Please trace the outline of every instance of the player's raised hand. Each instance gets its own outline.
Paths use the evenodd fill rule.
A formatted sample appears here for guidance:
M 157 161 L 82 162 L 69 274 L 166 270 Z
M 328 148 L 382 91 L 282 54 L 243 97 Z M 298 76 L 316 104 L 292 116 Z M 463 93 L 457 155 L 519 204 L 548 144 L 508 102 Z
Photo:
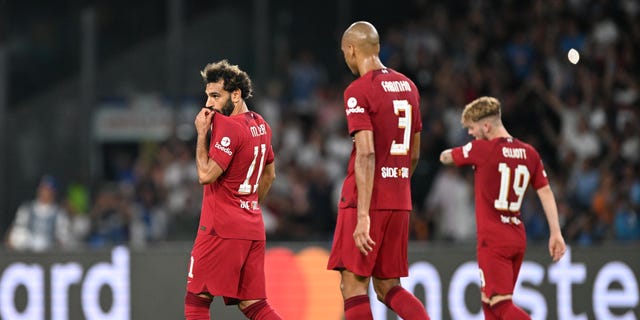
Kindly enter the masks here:
M 564 254 L 566 250 L 566 245 L 562 236 L 563 235 L 553 235 L 553 233 L 550 237 L 549 242 L 549 252 L 554 262 L 556 262 L 560 260 Z
M 203 107 L 198 114 L 195 119 L 194 123 L 198 134 L 206 135 L 206 134 L 209 129 L 211 125 L 211 120 L 214 114 L 215 113 L 208 108 L 204 107 Z
M 362 254 L 366 255 L 373 250 L 373 246 L 375 246 L 375 242 L 371 238 L 369 233 L 370 229 L 370 218 L 367 214 L 367 216 L 359 216 L 357 224 L 353 235 L 356 246 Z

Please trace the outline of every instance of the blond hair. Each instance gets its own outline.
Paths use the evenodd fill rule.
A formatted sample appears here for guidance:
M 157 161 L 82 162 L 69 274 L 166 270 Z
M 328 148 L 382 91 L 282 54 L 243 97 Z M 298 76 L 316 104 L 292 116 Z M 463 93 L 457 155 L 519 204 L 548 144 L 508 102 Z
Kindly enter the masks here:
M 493 97 L 484 96 L 476 99 L 465 106 L 461 118 L 461 123 L 465 125 L 472 122 L 476 122 L 482 119 L 493 116 L 497 116 L 497 119 L 500 119 L 501 113 L 501 106 L 500 101 Z

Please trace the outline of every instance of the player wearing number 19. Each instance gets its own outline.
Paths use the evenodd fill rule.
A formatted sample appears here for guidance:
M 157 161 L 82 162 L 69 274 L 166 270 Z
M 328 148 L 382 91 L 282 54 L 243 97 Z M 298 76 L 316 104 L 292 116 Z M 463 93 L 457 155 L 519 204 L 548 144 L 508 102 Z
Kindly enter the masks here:
M 327 269 L 339 271 L 341 276 L 341 289 L 344 301 L 345 319 L 373 319 L 368 296 L 369 279 L 373 278 L 373 286 L 378 298 L 405 320 L 428 319 L 425 307 L 417 298 L 401 287 L 399 279 L 408 275 L 407 249 L 409 214 L 412 208 L 410 185 L 410 178 L 419 158 L 421 123 L 419 92 L 413 82 L 405 76 L 384 66 L 379 59 L 380 44 L 377 31 L 371 23 L 360 21 L 351 25 L 343 34 L 341 46 L 347 66 L 358 77 L 344 91 L 344 103 L 349 133 L 353 136 L 354 143 L 341 195 L 332 248 Z
M 559 225 L 556 202 L 538 152 L 531 146 L 511 136 L 503 125 L 501 118 L 501 106 L 499 101 L 492 97 L 481 97 L 468 104 L 462 112 L 461 123 L 475 139 L 463 146 L 443 151 L 440 156 L 441 163 L 459 166 L 474 165 L 476 215 L 477 229 L 477 257 L 481 279 L 481 298 L 485 319 L 507 319 L 511 320 L 530 319 L 529 315 L 512 303 L 512 296 L 521 265 L 525 254 L 526 244 L 525 228 L 520 218 L 520 209 L 525 192 L 529 185 L 535 189 L 543 207 L 550 230 L 548 249 L 553 261 L 558 261 L 567 249 Z
M 207 65 L 201 73 L 205 84 L 206 104 L 195 118 L 195 125 L 197 133 L 196 163 L 199 180 L 204 188 L 200 220 L 195 241 L 192 249 L 187 281 L 187 292 L 185 298 L 185 316 L 187 320 L 209 319 L 209 308 L 214 296 L 222 296 L 226 305 L 236 304 L 248 319 L 275 320 L 281 318 L 266 301 L 264 264 L 266 239 L 260 204 L 275 178 L 274 155 L 271 143 L 271 129 L 265 120 L 256 113 L 248 110 L 245 100 L 252 96 L 252 83 L 247 73 L 223 60 Z M 207 147 L 207 132 L 211 129 L 210 144 Z

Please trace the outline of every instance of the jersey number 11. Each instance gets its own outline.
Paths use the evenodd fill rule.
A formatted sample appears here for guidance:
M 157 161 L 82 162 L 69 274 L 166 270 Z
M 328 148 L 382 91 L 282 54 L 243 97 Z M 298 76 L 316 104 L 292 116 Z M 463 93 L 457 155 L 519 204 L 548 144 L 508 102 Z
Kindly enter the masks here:
M 256 192 L 258 188 L 259 182 L 264 166 L 265 161 L 264 161 L 266 149 L 266 144 L 262 144 L 259 146 L 254 146 L 254 156 L 251 164 L 247 172 L 246 178 L 243 183 L 239 186 L 238 193 L 244 195 Z M 261 153 L 261 157 L 259 162 L 259 166 L 256 178 L 255 184 L 251 185 L 249 181 L 254 172 L 257 158 L 259 153 Z

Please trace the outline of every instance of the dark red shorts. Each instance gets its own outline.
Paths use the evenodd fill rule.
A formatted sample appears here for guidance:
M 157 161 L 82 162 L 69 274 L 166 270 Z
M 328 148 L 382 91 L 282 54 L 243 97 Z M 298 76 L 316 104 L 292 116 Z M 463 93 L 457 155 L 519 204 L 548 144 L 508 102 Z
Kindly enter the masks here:
M 226 239 L 213 235 L 198 234 L 192 250 L 187 277 L 187 291 L 196 294 L 207 292 L 214 296 L 223 296 L 226 304 L 236 304 L 241 300 L 266 299 L 264 263 L 265 257 L 265 240 Z
M 495 295 L 504 295 L 513 294 L 516 282 L 523 260 L 526 248 L 522 245 L 517 247 L 478 247 L 477 252 L 478 264 L 480 269 L 481 285 L 481 291 L 489 298 Z
M 371 226 L 370 231 L 370 236 L 376 244 L 368 255 L 364 255 L 356 248 L 353 234 L 357 221 L 357 213 L 355 208 L 339 208 L 331 253 L 329 259 L 327 269 L 332 270 L 339 270 L 346 269 L 360 276 L 373 276 L 379 278 L 398 278 L 408 276 L 407 245 L 408 241 L 409 211 L 376 210 L 370 213 Z

